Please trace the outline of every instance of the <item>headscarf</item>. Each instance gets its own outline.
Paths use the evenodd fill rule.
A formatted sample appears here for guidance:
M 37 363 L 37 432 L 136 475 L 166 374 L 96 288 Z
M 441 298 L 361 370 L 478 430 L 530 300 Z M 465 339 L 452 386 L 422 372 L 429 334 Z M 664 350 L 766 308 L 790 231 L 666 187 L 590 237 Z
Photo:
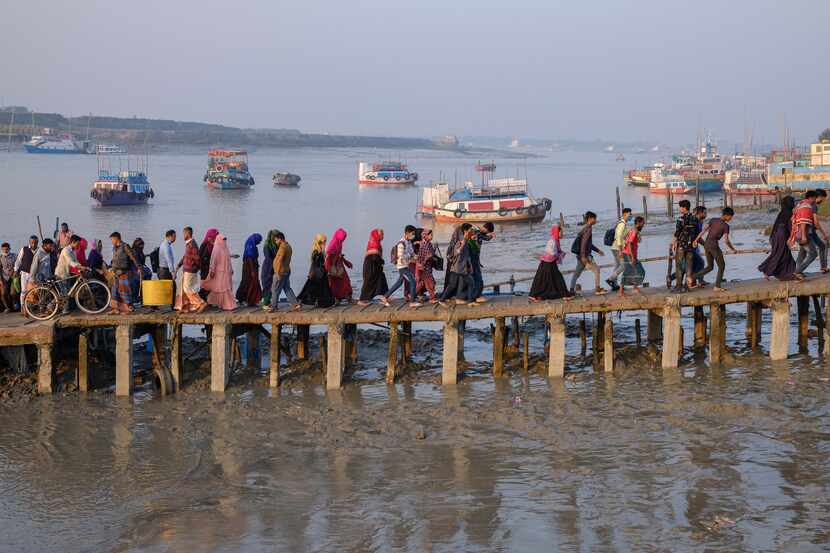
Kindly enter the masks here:
M 211 228 L 206 231 L 204 238 L 202 242 L 207 243 L 213 244 L 216 238 L 219 234 L 218 230 L 214 228 Z
M 314 238 L 312 245 L 311 255 L 312 263 L 314 258 L 315 253 L 324 254 L 324 246 L 327 240 L 326 235 L 322 234 L 317 234 Z
M 558 242 L 560 240 L 561 234 L 561 229 L 558 223 L 556 224 L 555 224 L 551 227 L 550 232 L 551 238 Z
M 244 247 L 243 258 L 252 258 L 258 261 L 258 256 L 259 254 L 257 246 L 262 241 L 262 237 L 259 233 L 255 233 L 250 235 L 246 241 Z
M 82 266 L 87 267 L 87 258 L 86 251 L 88 246 L 88 242 L 82 237 L 78 245 L 74 250 L 77 260 Z
M 382 230 L 378 229 L 373 229 L 370 234 L 369 240 L 366 247 L 367 254 L 370 252 L 376 253 L 382 256 Z
M 221 234 L 217 234 L 215 238 L 210 260 L 210 272 L 216 272 L 217 267 L 222 266 L 230 266 L 230 252 L 227 245 L 226 237 Z
M 775 221 L 773 226 L 784 225 L 789 226 L 791 221 L 793 212 L 795 205 L 795 199 L 789 195 L 782 198 L 781 205 L 781 209 Z
M 89 255 L 87 259 L 87 266 L 94 269 L 100 268 L 103 264 L 103 260 L 102 253 L 103 246 L 101 240 L 93 240 L 93 245 Z
M 275 242 L 275 236 L 279 231 L 276 229 L 272 229 L 268 231 L 265 241 L 263 245 L 263 254 L 265 258 L 269 259 L 273 259 L 276 255 L 278 248 Z
M 335 232 L 328 246 L 326 251 L 326 255 L 341 255 L 343 242 L 346 238 L 347 234 L 345 230 L 339 227 Z

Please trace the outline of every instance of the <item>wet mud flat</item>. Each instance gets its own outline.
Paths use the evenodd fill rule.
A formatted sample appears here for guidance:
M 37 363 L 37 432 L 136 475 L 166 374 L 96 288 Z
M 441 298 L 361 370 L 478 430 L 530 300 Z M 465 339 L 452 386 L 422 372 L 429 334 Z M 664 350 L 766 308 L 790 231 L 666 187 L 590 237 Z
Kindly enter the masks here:
M 651 347 L 620 349 L 615 372 L 592 371 L 590 337 L 584 358 L 579 347 L 579 319 L 570 320 L 567 378 L 551 382 L 545 375 L 543 322 L 531 319 L 521 324 L 530 337 L 529 368 L 525 372 L 521 351 L 507 355 L 507 378 L 492 378 L 490 331 L 485 326 L 467 329 L 465 376 L 457 386 L 440 386 L 441 332 L 421 328 L 414 336 L 412 365 L 393 386 L 385 383 L 387 331 L 360 330 L 358 363 L 350 369 L 344 390 L 324 392 L 316 339 L 309 360 L 287 364 L 281 388 L 269 389 L 265 370 L 248 369 L 239 362 L 225 394 L 210 394 L 206 346 L 198 339 L 185 343 L 185 385 L 179 394 L 159 399 L 148 381 L 129 399 L 116 399 L 104 379 L 99 390 L 85 395 L 72 392 L 0 405 L 0 518 L 10 550 L 262 551 L 521 551 L 815 551 L 829 547 L 830 424 L 830 370 L 815 348 L 778 363 L 741 345 L 742 313 L 728 311 L 731 356 L 714 368 L 690 348 L 684 350 L 679 371 L 662 371 Z M 633 322 L 624 318 L 614 328 L 619 343 L 630 342 Z M 72 367 L 66 367 L 64 382 L 72 383 Z

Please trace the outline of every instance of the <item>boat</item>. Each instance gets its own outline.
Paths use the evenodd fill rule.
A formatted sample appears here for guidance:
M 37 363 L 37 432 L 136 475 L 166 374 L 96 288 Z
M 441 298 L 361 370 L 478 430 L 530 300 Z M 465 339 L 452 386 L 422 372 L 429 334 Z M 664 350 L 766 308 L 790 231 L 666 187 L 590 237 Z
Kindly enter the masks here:
M 724 182 L 724 189 L 731 194 L 738 195 L 774 195 L 777 191 L 770 187 L 766 179 L 766 171 L 757 169 L 752 170 L 740 169 L 726 170 Z
M 365 162 L 359 162 L 358 169 L 358 184 L 364 186 L 414 186 L 418 178 L 418 174 L 410 171 L 406 165 L 398 161 L 386 161 L 369 164 Z
M 149 200 L 154 197 L 154 192 L 149 182 L 147 174 L 148 158 L 115 158 L 110 154 L 98 154 L 98 178 L 94 181 L 89 195 L 101 206 L 122 206 L 147 204 Z
M 702 193 L 717 192 L 722 190 L 725 176 L 725 171 L 721 157 L 717 150 L 717 146 L 713 142 L 710 136 L 699 149 L 695 156 L 685 155 L 679 155 L 673 156 L 673 169 L 685 178 L 687 186 L 692 189 L 698 188 Z
M 625 157 L 622 153 L 618 153 L 615 159 L 617 160 L 615 161 L 625 161 Z
M 274 174 L 272 178 L 273 184 L 279 186 L 294 187 L 299 186 L 299 182 L 301 181 L 301 177 L 298 175 L 286 172 L 279 172 Z
M 31 140 L 23 144 L 26 152 L 37 154 L 83 154 L 87 153 L 87 149 L 86 145 L 76 142 L 74 138 L 71 134 L 65 134 L 59 137 L 47 135 L 32 136 Z
M 118 145 L 110 144 L 97 144 L 94 149 L 94 151 L 90 151 L 90 153 L 94 153 L 100 155 L 110 155 L 127 154 L 127 150 Z
M 670 194 L 683 195 L 692 193 L 695 189 L 693 186 L 689 186 L 687 181 L 684 176 L 678 173 L 670 171 L 665 171 L 663 167 L 657 166 L 651 170 L 651 175 L 649 185 L 649 192 L 659 194 Z
M 632 169 L 624 172 L 624 180 L 629 186 L 648 187 L 651 180 L 651 172 L 654 168 L 654 166 L 647 166 L 641 169 Z
M 811 188 L 830 188 L 830 141 L 823 140 L 819 142 L 811 144 L 810 151 L 808 157 L 789 156 L 789 160 L 768 163 L 766 177 L 768 185 L 772 188 L 804 190 Z
M 483 185 L 475 185 L 470 181 L 466 182 L 463 188 L 451 191 L 449 183 L 443 181 L 434 183 L 423 189 L 418 211 L 421 215 L 431 217 L 440 222 L 460 223 L 465 222 L 485 222 L 490 221 L 496 223 L 521 222 L 540 222 L 552 206 L 551 200 L 546 198 L 536 198 L 529 192 L 526 179 L 502 178 L 489 180 Z
M 247 151 L 243 150 L 231 150 L 215 149 L 209 151 L 208 166 L 204 179 L 208 187 L 220 190 L 249 189 L 255 184 L 254 177 L 249 173 Z

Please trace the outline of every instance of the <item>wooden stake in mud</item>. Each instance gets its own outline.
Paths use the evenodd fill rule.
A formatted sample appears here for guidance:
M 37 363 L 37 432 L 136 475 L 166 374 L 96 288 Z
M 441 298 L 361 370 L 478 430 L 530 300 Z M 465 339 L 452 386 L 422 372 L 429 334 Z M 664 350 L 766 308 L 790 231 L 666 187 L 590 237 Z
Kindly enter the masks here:
M 648 208 L 647 201 L 645 196 L 642 197 L 643 214 L 644 220 L 647 225 L 648 222 Z
M 170 359 L 170 368 L 173 385 L 175 392 L 181 390 L 183 365 L 182 348 L 182 324 L 172 324 L 172 335 Z
M 390 384 L 394 383 L 397 372 L 399 339 L 398 324 L 396 321 L 391 321 L 389 325 L 390 330 L 389 337 L 387 361 L 386 382 Z
M 504 342 L 505 336 L 505 321 L 503 317 L 496 317 L 493 333 L 493 373 L 494 377 L 501 377 L 504 373 L 504 352 L 505 346 Z
M 261 366 L 261 358 L 259 348 L 259 334 L 258 330 L 249 330 L 246 334 L 246 346 L 247 368 L 252 369 L 259 370 Z
M 519 351 L 520 343 L 520 332 L 519 317 L 513 317 L 511 321 L 512 330 L 511 332 L 512 344 L 512 348 L 517 352 Z
M 402 324 L 402 340 L 404 352 L 404 356 L 403 359 L 406 364 L 411 360 L 412 354 L 412 321 L 405 321 L 400 324 Z
M 748 310 L 749 342 L 750 348 L 756 348 L 760 345 L 762 318 L 762 304 L 757 302 L 748 302 Z
M 647 316 L 647 340 L 653 343 L 658 341 L 660 337 L 661 327 L 661 316 L 653 310 L 649 310 Z

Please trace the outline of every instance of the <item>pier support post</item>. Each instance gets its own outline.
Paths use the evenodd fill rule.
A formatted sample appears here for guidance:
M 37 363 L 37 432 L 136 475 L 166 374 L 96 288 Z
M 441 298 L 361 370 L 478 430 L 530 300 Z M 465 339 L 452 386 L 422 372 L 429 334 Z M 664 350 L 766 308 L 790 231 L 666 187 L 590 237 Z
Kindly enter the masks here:
M 513 317 L 511 321 L 511 325 L 512 329 L 511 331 L 512 347 L 514 351 L 518 352 L 520 347 L 520 326 L 518 317 Z
M 464 346 L 466 325 L 466 321 L 460 321 L 457 323 L 458 335 L 458 361 L 465 361 Z
M 458 368 L 460 341 L 461 341 L 458 322 L 448 322 L 444 324 L 443 337 L 443 357 L 442 380 L 442 385 L 453 385 L 457 383 L 458 375 Z
M 224 392 L 226 388 L 229 378 L 229 371 L 231 352 L 232 338 L 231 325 L 224 323 L 212 325 L 211 340 L 211 392 Z
M 770 352 L 770 358 L 773 360 L 782 360 L 787 358 L 788 354 L 790 305 L 788 298 L 777 298 L 771 301 L 772 321 L 772 326 Z
M 388 348 L 387 365 L 386 380 L 387 384 L 393 384 L 397 375 L 398 357 L 399 327 L 399 323 L 395 321 L 390 321 L 389 325 L 390 331 Z
M 170 364 L 171 376 L 176 393 L 181 389 L 183 364 L 182 349 L 182 324 L 173 324 L 172 335 Z
M 342 383 L 342 379 L 345 363 L 345 351 L 344 328 L 342 324 L 328 324 L 327 355 L 326 389 L 339 389 Z
M 249 330 L 246 334 L 246 346 L 247 367 L 250 369 L 256 369 L 258 372 L 261 367 L 261 357 L 259 349 L 259 332 L 256 330 Z
M 412 353 L 412 321 L 405 321 L 401 323 L 402 327 L 402 340 L 404 353 L 403 360 L 404 365 L 411 361 Z
M 798 321 L 798 342 L 799 350 L 802 351 L 806 350 L 808 346 L 809 320 L 809 296 L 798 296 L 796 299 L 797 303 Z
M 647 341 L 652 343 L 658 341 L 660 337 L 661 321 L 661 316 L 656 310 L 649 310 L 647 317 Z
M 565 362 L 565 323 L 564 316 L 560 315 L 553 315 L 548 317 L 548 322 L 550 326 L 549 360 L 548 361 L 548 374 L 549 378 L 561 378 L 564 376 Z
M 760 345 L 761 337 L 761 328 L 762 324 L 761 320 L 762 314 L 762 304 L 757 302 L 749 302 L 747 305 L 748 316 L 749 344 L 752 349 L 756 348 Z
M 613 330 L 613 326 L 612 317 L 606 315 L 605 319 L 603 336 L 604 348 L 604 366 L 605 372 L 612 372 L 614 369 L 614 353 Z
M 280 383 L 280 373 L 281 351 L 280 347 L 281 343 L 282 325 L 278 324 L 272 324 L 270 343 L 269 364 L 269 387 L 274 388 L 278 387 Z
M 87 333 L 82 331 L 78 337 L 78 359 L 77 380 L 78 392 L 87 392 L 89 387 L 89 374 L 88 355 L 89 351 L 88 344 L 88 338 Z
M 116 326 L 116 396 L 128 396 L 132 393 L 133 377 L 133 325 L 125 324 Z
M 672 298 L 666 305 L 663 310 L 662 323 L 663 341 L 661 365 L 663 369 L 678 368 L 680 340 L 680 319 L 681 311 L 678 299 Z
M 830 357 L 830 317 L 827 316 L 830 315 L 830 297 L 824 295 L 824 306 L 825 314 L 824 318 L 823 335 L 824 340 L 823 345 L 823 353 L 825 357 Z
M 502 377 L 504 374 L 504 354 L 505 346 L 504 342 L 505 334 L 505 321 L 503 317 L 497 317 L 495 321 L 493 337 L 493 373 L 494 377 Z
M 641 334 L 641 320 L 637 317 L 634 322 L 635 322 L 635 342 L 637 347 L 639 348 L 640 347 L 642 343 Z
M 725 306 L 718 304 L 710 304 L 710 311 L 709 351 L 709 360 L 710 364 L 718 364 L 722 362 L 724 356 L 725 346 Z
M 54 367 L 52 357 L 52 350 L 53 344 L 38 344 L 37 348 L 38 354 L 38 394 L 52 394 L 54 385 Z
M 703 308 L 702 306 L 694 306 L 694 346 L 697 348 L 705 347 L 706 343 L 706 323 L 707 323 Z
M 304 360 L 308 358 L 308 354 L 309 346 L 308 348 L 310 333 L 310 325 L 297 325 L 297 358 Z
M 584 318 L 579 321 L 579 333 L 580 339 L 581 357 L 585 358 L 587 351 L 587 333 L 586 322 Z

